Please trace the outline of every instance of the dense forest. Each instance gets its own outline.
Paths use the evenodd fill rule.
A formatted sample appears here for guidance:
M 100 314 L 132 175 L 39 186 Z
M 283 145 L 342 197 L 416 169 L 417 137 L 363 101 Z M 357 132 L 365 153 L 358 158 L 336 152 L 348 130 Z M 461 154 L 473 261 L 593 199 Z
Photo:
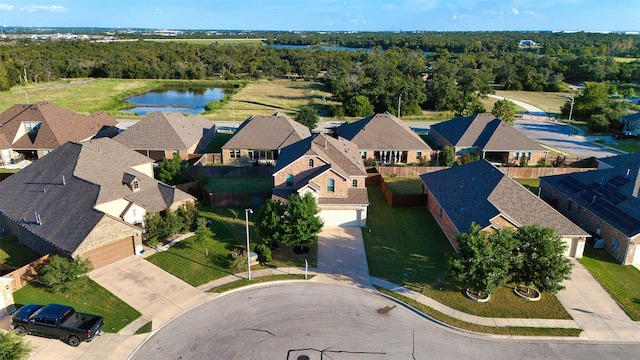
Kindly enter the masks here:
M 244 44 L 214 43 L 206 45 L 183 42 L 158 42 L 138 40 L 115 42 L 17 40 L 0 45 L 0 89 L 6 90 L 21 83 L 46 81 L 61 78 L 101 78 L 190 79 L 257 79 L 296 75 L 305 79 L 321 79 L 342 105 L 334 109 L 334 115 L 366 116 L 373 111 L 397 111 L 398 99 L 402 97 L 402 115 L 418 114 L 423 110 L 451 110 L 458 114 L 467 114 L 484 111 L 478 98 L 493 92 L 494 86 L 512 90 L 543 91 L 567 91 L 567 83 L 591 82 L 608 84 L 605 92 L 625 91 L 629 94 L 640 80 L 640 61 L 618 61 L 612 56 L 637 56 L 640 52 L 640 36 L 619 34 L 484 32 L 437 33 L 421 33 L 298 34 L 292 33 L 266 34 L 266 44 Z M 363 49 L 356 51 L 337 51 L 315 46 L 304 49 L 277 48 L 269 44 L 338 45 Z M 577 111 L 575 117 L 588 120 L 595 110 L 589 112 Z M 524 48 L 519 46 L 522 39 L 531 39 L 537 44 Z

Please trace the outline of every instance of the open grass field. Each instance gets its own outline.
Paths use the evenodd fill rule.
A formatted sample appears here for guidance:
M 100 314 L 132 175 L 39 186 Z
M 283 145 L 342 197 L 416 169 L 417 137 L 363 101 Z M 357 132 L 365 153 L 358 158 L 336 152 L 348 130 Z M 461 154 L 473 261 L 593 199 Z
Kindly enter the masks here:
M 227 121 L 234 120 L 240 122 L 253 115 L 271 115 L 277 112 L 282 112 L 293 118 L 299 107 L 311 104 L 321 117 L 325 117 L 329 114 L 328 105 L 338 103 L 326 100 L 332 95 L 324 90 L 324 85 L 318 82 L 296 81 L 282 79 L 270 80 L 261 80 L 250 83 L 233 96 L 233 101 L 229 101 L 222 108 L 205 116 L 210 119 Z
M 363 232 L 367 258 L 371 275 L 408 287 L 451 307 L 470 314 L 493 317 L 570 319 L 569 315 L 554 295 L 543 293 L 541 300 L 537 302 L 527 302 L 515 295 L 512 287 L 499 288 L 487 303 L 482 304 L 469 300 L 464 294 L 465 285 L 447 276 L 448 258 L 454 251 L 427 208 L 390 208 L 386 203 L 380 189 L 374 186 L 369 188 L 369 198 L 372 210 L 367 219 L 371 232 Z
M 623 62 L 625 63 L 632 62 L 640 60 L 640 58 L 636 58 L 618 57 L 614 57 L 614 60 L 618 62 Z
M 547 112 L 554 114 L 560 114 L 560 108 L 569 100 L 564 96 L 571 95 L 567 93 L 545 92 L 521 91 L 511 91 L 497 90 L 495 95 L 525 102 L 535 106 Z M 486 109 L 490 111 L 492 107 Z
M 218 132 L 212 141 L 208 144 L 207 143 L 206 152 L 209 153 L 221 153 L 221 149 L 223 145 L 227 143 L 232 136 L 234 134 L 230 133 Z
M 635 321 L 640 321 L 640 271 L 634 267 L 629 265 L 625 266 L 619 264 L 607 253 L 603 250 L 599 249 L 594 249 L 589 246 L 585 248 L 584 255 L 579 261 L 603 287 L 620 305 L 629 316 Z
M 273 188 L 273 177 L 250 177 L 246 178 L 242 177 L 219 177 L 215 178 L 211 177 L 208 181 L 206 188 L 209 192 L 224 193 L 245 193 L 266 192 L 270 192 Z
M 82 282 L 77 289 L 68 293 L 52 293 L 34 284 L 30 284 L 13 293 L 14 300 L 18 307 L 31 303 L 42 304 L 57 303 L 72 306 L 76 309 L 76 311 L 100 315 L 105 318 L 104 332 L 116 333 L 132 321 L 138 318 L 141 314 L 137 311 L 89 278 L 88 277 L 81 280 Z
M 229 255 L 234 248 L 245 248 L 246 240 L 244 208 L 235 208 L 239 215 L 237 219 L 229 209 L 201 207 L 199 215 L 212 221 L 211 229 L 214 233 L 214 243 L 209 250 L 209 256 L 205 256 L 204 249 L 195 245 L 192 238 L 184 240 L 171 247 L 168 251 L 156 253 L 146 259 L 195 287 L 219 278 L 232 274 L 228 267 L 229 263 Z M 295 255 L 291 247 L 280 247 L 272 252 L 272 262 L 264 266 L 260 265 L 252 266 L 252 270 L 256 270 L 269 267 L 304 267 L 305 259 L 307 259 L 311 268 L 317 266 L 317 242 L 310 245 L 311 251 L 304 255 Z M 250 221 L 250 235 L 251 243 L 257 244 L 261 242 L 259 235 L 253 229 L 252 221 Z
M 0 264 L 18 268 L 28 264 L 33 261 L 37 260 L 41 255 L 32 250 L 25 245 L 20 243 L 13 237 L 6 236 L 0 239 Z

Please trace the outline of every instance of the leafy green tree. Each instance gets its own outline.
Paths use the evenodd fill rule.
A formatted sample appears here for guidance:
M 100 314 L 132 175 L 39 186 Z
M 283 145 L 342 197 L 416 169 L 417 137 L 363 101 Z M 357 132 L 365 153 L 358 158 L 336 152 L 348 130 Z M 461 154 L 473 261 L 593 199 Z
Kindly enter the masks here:
M 32 349 L 29 343 L 25 341 L 24 337 L 19 336 L 11 332 L 0 332 L 0 360 L 27 360 L 32 350 Z
M 179 156 L 179 155 L 175 154 L 171 159 L 163 158 L 161 163 L 157 169 L 157 175 L 158 180 L 170 185 L 174 185 L 179 184 L 184 182 L 185 176 L 181 166 L 182 161 Z
M 298 112 L 295 116 L 295 121 L 304 125 L 313 130 L 317 125 L 319 118 L 314 109 L 310 106 L 302 106 Z
M 272 253 L 271 248 L 265 244 L 259 244 L 255 247 L 255 251 L 258 256 L 258 261 L 261 263 L 268 263 L 272 261 Z
M 348 116 L 359 116 L 363 117 L 371 115 L 374 113 L 374 108 L 367 97 L 363 95 L 357 95 L 351 97 L 344 103 L 345 113 Z
M 307 245 L 318 239 L 318 235 L 322 229 L 324 223 L 317 215 L 319 211 L 316 200 L 311 193 L 307 193 L 301 197 L 295 193 L 289 197 L 284 219 L 286 236 L 282 238 L 282 243 L 286 246 L 292 246 L 296 245 L 300 247 Z
M 526 167 L 528 165 L 529 159 L 525 154 L 520 155 L 519 164 L 521 167 Z
M 178 208 L 175 212 L 175 214 L 181 224 L 178 232 L 185 232 L 193 230 L 196 226 L 196 221 L 198 213 L 197 207 L 192 203 L 188 203 Z
M 0 62 L 0 91 L 6 91 L 10 90 L 11 87 L 8 73 L 4 65 Z
M 470 290 L 477 291 L 482 298 L 486 294 L 493 294 L 496 288 L 504 285 L 508 277 L 513 237 L 512 232 L 509 228 L 501 229 L 488 233 L 482 231 L 479 225 L 473 222 L 468 233 L 458 233 L 455 238 L 458 245 L 458 252 L 449 260 L 449 271 L 458 280 L 467 283 Z
M 499 100 L 495 103 L 491 113 L 498 118 L 504 121 L 511 126 L 514 124 L 516 112 L 516 108 L 514 103 L 507 99 Z
M 269 199 L 260 209 L 254 222 L 256 229 L 261 236 L 265 244 L 273 248 L 277 246 L 281 243 L 284 231 L 283 228 L 283 221 L 284 215 L 287 209 L 286 204 L 278 200 Z
M 453 147 L 449 146 L 444 146 L 444 147 L 440 153 L 439 158 L 439 162 L 441 166 L 449 166 L 447 167 L 453 166 L 456 160 L 456 157 L 455 152 Z
M 78 257 L 73 260 L 57 255 L 52 255 L 47 263 L 40 268 L 39 273 L 39 282 L 53 292 L 66 292 L 75 288 L 84 275 L 92 269 L 91 263 L 88 259 L 84 260 Z
M 554 294 L 565 287 L 561 285 L 561 282 L 570 278 L 571 270 L 571 263 L 565 255 L 566 245 L 562 239 L 552 228 L 535 225 L 521 227 L 514 235 L 515 249 L 512 259 L 511 272 L 511 279 L 516 283 L 530 287 L 534 286 L 541 291 Z
M 144 220 L 145 228 L 145 242 L 151 246 L 156 246 L 160 241 L 164 241 L 169 236 L 162 218 L 158 213 L 147 213 Z
M 196 221 L 197 225 L 195 232 L 194 243 L 199 247 L 204 249 L 205 256 L 209 256 L 209 249 L 213 244 L 213 238 L 215 235 L 207 225 L 207 220 L 202 217 L 198 217 Z
M 609 128 L 610 122 L 605 115 L 601 114 L 593 114 L 589 119 L 587 123 L 588 123 L 590 129 L 596 132 L 599 132 L 607 130 Z

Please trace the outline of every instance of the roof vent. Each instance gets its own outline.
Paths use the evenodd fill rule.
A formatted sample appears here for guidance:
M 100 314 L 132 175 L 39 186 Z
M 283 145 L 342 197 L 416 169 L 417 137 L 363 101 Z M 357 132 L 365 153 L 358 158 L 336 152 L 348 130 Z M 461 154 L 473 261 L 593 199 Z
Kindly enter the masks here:
M 34 213 L 35 215 L 37 225 L 42 225 L 41 215 L 36 212 Z
M 626 177 L 628 178 L 630 174 L 630 168 L 628 168 L 626 173 Z
M 592 199 L 591 204 L 595 203 L 597 197 L 595 194 Z
M 63 186 L 66 185 L 66 180 L 64 175 L 62 175 L 62 184 Z
M 459 189 L 463 189 L 464 188 L 464 184 L 461 184 L 459 187 Z

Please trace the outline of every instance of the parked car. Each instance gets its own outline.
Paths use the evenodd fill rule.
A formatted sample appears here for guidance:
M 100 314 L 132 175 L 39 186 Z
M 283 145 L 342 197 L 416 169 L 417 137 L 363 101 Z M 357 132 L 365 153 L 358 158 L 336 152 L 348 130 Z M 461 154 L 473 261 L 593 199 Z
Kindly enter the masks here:
M 30 304 L 22 307 L 13 314 L 11 324 L 16 334 L 22 335 L 29 334 L 52 338 L 57 338 L 67 342 L 70 345 L 76 347 L 83 341 L 90 342 L 97 336 L 101 335 L 104 324 L 104 318 L 101 316 L 76 312 L 73 307 L 59 304 L 50 304 L 45 306 L 34 304 Z
M 614 139 L 619 140 L 637 140 L 637 136 L 635 133 L 628 131 L 624 131 L 619 133 L 614 134 Z

